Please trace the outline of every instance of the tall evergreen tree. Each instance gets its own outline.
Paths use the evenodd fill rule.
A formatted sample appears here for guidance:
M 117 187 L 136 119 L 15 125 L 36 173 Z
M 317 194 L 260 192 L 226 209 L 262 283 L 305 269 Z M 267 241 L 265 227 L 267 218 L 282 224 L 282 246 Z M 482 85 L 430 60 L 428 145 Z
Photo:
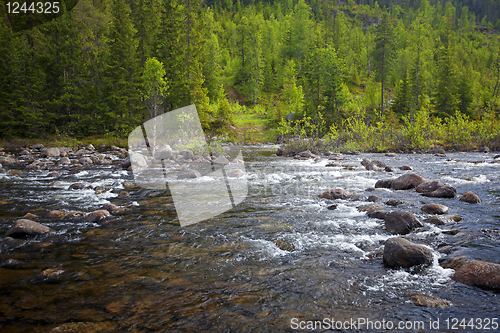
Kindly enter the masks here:
M 381 83 L 381 115 L 383 115 L 385 102 L 384 97 L 384 86 L 392 65 L 395 54 L 396 47 L 393 32 L 393 27 L 388 14 L 384 13 L 381 21 L 376 30 L 375 45 L 373 52 L 373 60 L 378 77 Z
M 113 124 L 109 128 L 125 133 L 133 126 L 142 121 L 144 108 L 140 100 L 140 70 L 137 55 L 137 32 L 132 23 L 130 7 L 126 4 L 125 0 L 113 0 L 112 9 L 112 21 L 108 39 L 108 54 L 105 71 L 107 87 L 106 91 L 108 104 L 108 110 L 104 117 L 107 124 Z

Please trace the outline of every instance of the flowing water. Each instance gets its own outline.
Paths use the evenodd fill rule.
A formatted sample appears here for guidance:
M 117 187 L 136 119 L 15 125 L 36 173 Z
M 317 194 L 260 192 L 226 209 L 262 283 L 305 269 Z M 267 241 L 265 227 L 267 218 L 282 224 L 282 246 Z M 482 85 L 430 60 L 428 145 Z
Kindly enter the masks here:
M 453 270 L 439 267 L 438 260 L 449 255 L 477 259 L 500 264 L 500 164 L 491 164 L 494 154 L 466 153 L 451 153 L 445 158 L 428 155 L 402 155 L 392 158 L 379 154 L 364 154 L 357 156 L 342 156 L 338 167 L 325 167 L 329 160 L 298 160 L 273 156 L 276 147 L 242 147 L 249 189 L 247 198 L 235 208 L 209 220 L 183 228 L 179 226 L 173 202 L 168 191 L 140 189 L 131 185 L 133 178 L 129 171 L 114 171 L 110 166 L 89 166 L 81 173 L 50 178 L 47 171 L 34 171 L 17 174 L 0 173 L 0 235 L 4 235 L 14 221 L 29 212 L 40 216 L 39 222 L 55 230 L 56 234 L 28 240 L 22 247 L 0 254 L 3 265 L 0 269 L 0 332 L 281 332 L 302 331 L 297 323 L 324 320 L 347 321 L 356 320 L 424 322 L 426 328 L 404 330 L 417 332 L 430 331 L 429 322 L 440 320 L 438 331 L 447 332 L 446 318 L 495 318 L 500 316 L 499 295 L 493 291 L 463 285 L 452 281 Z M 366 203 L 369 195 L 405 201 L 403 205 L 385 209 L 414 212 L 421 221 L 426 217 L 420 210 L 421 204 L 433 202 L 448 205 L 451 214 L 462 216 L 461 222 L 438 227 L 428 224 L 404 237 L 414 242 L 429 246 L 433 251 L 434 265 L 418 270 L 391 269 L 384 267 L 381 256 L 374 255 L 391 236 L 385 229 L 383 220 L 370 218 L 355 208 Z M 413 190 L 399 191 L 383 189 L 367 192 L 378 179 L 396 177 L 405 172 L 398 170 L 393 174 L 365 170 L 359 163 L 364 158 L 382 160 L 395 167 L 410 165 L 427 180 L 439 180 L 456 188 L 459 195 L 470 190 L 479 195 L 483 202 L 474 206 L 455 199 L 434 199 L 422 197 Z M 125 208 L 103 225 L 87 223 L 81 218 L 58 219 L 44 217 L 51 209 L 92 212 L 108 201 Z M 448 300 L 453 304 L 445 308 L 418 307 L 408 300 L 415 295 L 428 295 Z M 360 195 L 359 200 L 323 200 L 316 196 L 330 188 L 342 188 Z M 92 190 L 66 190 L 74 182 L 114 189 L 98 195 Z M 346 332 L 386 331 L 381 329 L 357 326 Z M 459 230 L 457 235 L 446 235 L 441 230 Z M 48 268 L 56 272 L 54 278 L 43 274 Z M 19 260 L 15 265 L 8 266 L 8 259 Z M 315 331 L 329 331 L 324 324 Z M 334 211 L 326 208 L 334 203 L 338 206 Z M 482 160 L 486 163 L 469 163 Z

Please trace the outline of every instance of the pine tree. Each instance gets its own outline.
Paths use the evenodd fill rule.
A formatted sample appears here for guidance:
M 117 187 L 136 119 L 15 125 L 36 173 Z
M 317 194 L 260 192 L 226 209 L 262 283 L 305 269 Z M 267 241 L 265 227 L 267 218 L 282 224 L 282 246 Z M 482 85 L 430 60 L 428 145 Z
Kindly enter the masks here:
M 375 45 L 373 52 L 373 60 L 377 73 L 377 77 L 381 83 L 381 115 L 383 115 L 385 102 L 384 97 L 384 85 L 392 66 L 393 60 L 395 56 L 395 49 L 396 47 L 393 32 L 393 28 L 392 24 L 389 20 L 389 14 L 384 13 L 381 21 L 376 30 Z
M 112 21 L 108 39 L 108 46 L 109 48 L 105 71 L 107 90 L 108 111 L 104 119 L 105 123 L 108 124 L 108 129 L 113 129 L 126 134 L 131 127 L 142 121 L 143 117 L 144 108 L 140 100 L 140 72 L 137 55 L 137 32 L 132 23 L 130 7 L 125 2 L 125 0 L 113 0 L 112 9 Z

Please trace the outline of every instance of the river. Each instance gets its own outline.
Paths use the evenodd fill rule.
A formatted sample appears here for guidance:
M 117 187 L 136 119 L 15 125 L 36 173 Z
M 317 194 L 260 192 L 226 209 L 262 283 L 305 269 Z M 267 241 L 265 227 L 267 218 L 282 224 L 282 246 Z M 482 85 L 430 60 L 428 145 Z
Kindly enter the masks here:
M 447 158 L 424 154 L 402 154 L 392 158 L 381 154 L 341 155 L 335 162 L 340 166 L 327 168 L 328 158 L 301 160 L 273 156 L 276 146 L 241 147 L 247 175 L 248 197 L 238 206 L 209 220 L 181 228 L 169 191 L 142 189 L 134 186 L 132 173 L 124 170 L 113 170 L 111 166 L 87 165 L 83 172 L 47 178 L 48 171 L 24 171 L 18 174 L 0 173 L 0 239 L 15 221 L 29 212 L 39 216 L 39 222 L 55 230 L 56 234 L 31 239 L 22 247 L 0 254 L 0 332 L 282 332 L 303 331 L 315 321 L 324 323 L 314 331 L 328 331 L 328 323 L 358 321 L 356 326 L 337 330 L 353 332 L 387 331 L 359 325 L 359 320 L 398 323 L 425 323 L 425 329 L 407 326 L 407 332 L 431 331 L 431 323 L 440 320 L 435 332 L 457 331 L 446 326 L 451 318 L 494 318 L 500 315 L 498 293 L 457 283 L 452 280 L 453 270 L 441 268 L 438 260 L 447 256 L 460 256 L 500 264 L 500 164 L 492 164 L 494 153 L 447 153 Z M 428 224 L 404 237 L 414 242 L 430 246 L 434 257 L 433 266 L 418 270 L 392 269 L 384 266 L 381 256 L 374 255 L 391 236 L 385 229 L 383 220 L 371 218 L 356 208 L 367 203 L 368 195 L 376 195 L 384 201 L 395 198 L 404 201 L 402 205 L 385 209 L 413 212 L 422 222 L 427 216 L 420 211 L 422 203 L 440 203 L 449 207 L 451 214 L 462 217 L 462 221 L 442 226 Z M 413 190 L 401 191 L 383 189 L 367 192 L 379 179 L 394 178 L 406 172 L 397 168 L 407 164 L 427 180 L 438 180 L 457 189 L 458 195 L 471 190 L 481 198 L 482 204 L 471 205 L 455 199 L 424 198 Z M 108 202 L 124 207 L 103 224 L 88 223 L 82 218 L 54 219 L 45 216 L 52 210 L 92 212 Z M 409 301 L 414 295 L 427 295 L 447 300 L 453 304 L 447 307 L 419 307 Z M 358 200 L 324 200 L 317 195 L 332 188 L 342 188 L 361 196 Z M 365 170 L 360 164 L 362 158 L 379 159 L 396 168 L 393 174 Z M 75 182 L 115 190 L 97 194 L 91 189 L 67 190 Z M 445 234 L 441 230 L 457 230 L 457 235 Z M 290 247 L 285 251 L 276 245 L 280 242 Z M 43 274 L 49 269 L 57 273 L 51 277 Z M 458 331 L 470 331 L 468 327 L 458 327 Z M 7 264 L 11 258 L 17 260 L 15 265 Z M 327 209 L 335 202 L 337 210 Z

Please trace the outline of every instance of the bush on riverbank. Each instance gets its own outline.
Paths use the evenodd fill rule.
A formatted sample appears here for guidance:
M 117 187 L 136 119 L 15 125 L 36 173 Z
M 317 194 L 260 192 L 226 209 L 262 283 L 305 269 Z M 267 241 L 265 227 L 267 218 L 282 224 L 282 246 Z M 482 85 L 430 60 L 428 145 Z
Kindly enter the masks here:
M 285 142 L 284 149 L 284 154 L 291 154 L 299 151 L 308 150 L 314 152 L 355 150 L 366 151 L 378 151 L 420 149 L 428 149 L 434 147 L 442 147 L 459 150 L 468 150 L 485 146 L 498 150 L 500 146 L 500 121 L 493 111 L 484 113 L 479 119 L 473 119 L 457 111 L 455 115 L 444 119 L 431 116 L 428 110 L 420 109 L 412 115 L 407 115 L 400 118 L 393 112 L 388 112 L 372 121 L 365 112 L 359 111 L 341 122 L 337 127 L 334 123 L 323 136 L 319 134 L 324 123 L 321 119 L 315 121 L 308 117 L 292 122 L 282 121 L 279 125 L 278 131 Z

